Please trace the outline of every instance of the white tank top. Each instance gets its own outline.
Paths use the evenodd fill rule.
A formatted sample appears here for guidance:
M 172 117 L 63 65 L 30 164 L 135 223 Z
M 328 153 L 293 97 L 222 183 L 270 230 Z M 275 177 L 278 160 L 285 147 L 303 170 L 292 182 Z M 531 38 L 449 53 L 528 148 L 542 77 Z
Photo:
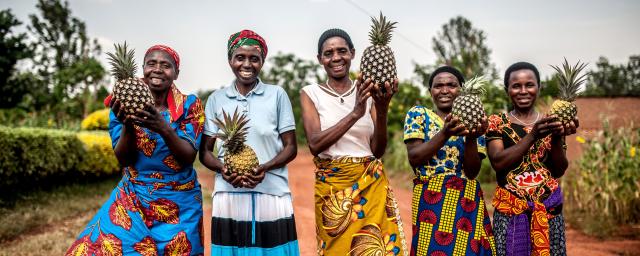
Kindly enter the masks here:
M 362 157 L 373 155 L 370 146 L 370 141 L 374 131 L 374 124 L 370 112 L 373 101 L 370 97 L 367 101 L 365 114 L 333 145 L 319 154 L 319 157 L 335 159 L 343 156 Z M 356 99 L 356 90 L 343 98 L 345 102 L 341 103 L 339 98 L 331 95 L 323 90 L 318 84 L 312 84 L 306 86 L 302 89 L 314 104 L 319 116 L 322 131 L 323 131 L 333 126 L 350 113 L 352 112 Z

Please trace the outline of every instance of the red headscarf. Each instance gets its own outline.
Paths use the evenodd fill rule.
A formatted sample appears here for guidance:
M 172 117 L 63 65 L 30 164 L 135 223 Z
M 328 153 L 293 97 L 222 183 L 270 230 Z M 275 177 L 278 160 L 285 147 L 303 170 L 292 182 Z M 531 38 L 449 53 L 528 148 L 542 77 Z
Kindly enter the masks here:
M 175 50 L 168 46 L 164 45 L 155 45 L 151 47 L 146 51 L 145 56 L 149 54 L 150 52 L 158 50 L 166 53 L 173 58 L 174 61 L 176 66 L 176 70 L 179 70 L 180 63 L 180 59 L 178 54 Z

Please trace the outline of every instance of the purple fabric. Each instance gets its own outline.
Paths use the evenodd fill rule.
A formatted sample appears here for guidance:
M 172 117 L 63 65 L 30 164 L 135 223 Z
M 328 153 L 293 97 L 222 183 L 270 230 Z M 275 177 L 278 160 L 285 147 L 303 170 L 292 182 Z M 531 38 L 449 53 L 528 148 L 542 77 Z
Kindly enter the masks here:
M 507 232 L 507 239 L 506 244 L 507 256 L 517 256 L 530 255 L 531 251 L 530 222 L 528 215 L 525 213 L 520 214 L 512 217 L 508 225 Z M 559 206 L 563 203 L 563 198 L 561 189 L 559 186 L 548 198 L 543 201 L 544 206 L 547 209 Z M 534 202 L 528 202 L 529 211 L 533 211 L 534 207 Z

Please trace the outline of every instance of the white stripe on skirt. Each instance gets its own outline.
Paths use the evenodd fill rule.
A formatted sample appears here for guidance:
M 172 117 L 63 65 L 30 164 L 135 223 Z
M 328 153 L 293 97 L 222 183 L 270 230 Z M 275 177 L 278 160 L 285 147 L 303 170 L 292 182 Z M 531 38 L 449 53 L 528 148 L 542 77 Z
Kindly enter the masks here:
M 251 192 L 247 193 L 231 192 L 218 192 L 213 195 L 212 216 L 220 218 L 229 218 L 238 221 L 256 221 L 260 222 L 269 221 L 274 221 L 280 219 L 292 217 L 293 211 L 291 195 L 287 194 L 283 196 L 278 196 L 267 194 Z M 255 219 L 253 219 L 252 212 L 255 203 Z M 252 194 L 254 198 L 252 200 Z

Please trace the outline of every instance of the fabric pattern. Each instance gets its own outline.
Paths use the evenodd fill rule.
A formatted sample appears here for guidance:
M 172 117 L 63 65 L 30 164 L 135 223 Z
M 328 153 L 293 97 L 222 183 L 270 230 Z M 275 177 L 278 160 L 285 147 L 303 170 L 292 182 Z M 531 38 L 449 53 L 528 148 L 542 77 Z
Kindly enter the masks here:
M 567 255 L 566 250 L 565 228 L 564 219 L 562 214 L 559 214 L 549 220 L 550 255 L 555 256 L 563 256 Z M 495 210 L 493 218 L 494 228 L 494 233 L 496 244 L 496 249 L 497 255 L 507 255 L 507 236 L 506 236 L 509 224 L 512 220 L 514 218 L 496 211 Z M 521 239 L 529 239 L 528 237 L 524 237 Z
M 253 31 L 249 30 L 243 30 L 233 34 L 229 37 L 228 41 L 228 45 L 227 49 L 229 58 L 230 58 L 235 50 L 240 47 L 245 45 L 250 46 L 257 48 L 261 52 L 263 59 L 266 58 L 268 52 L 268 48 L 264 39 L 259 35 Z
M 124 176 L 105 203 L 68 250 L 66 255 L 128 255 L 132 254 L 151 255 L 197 255 L 203 253 L 202 211 L 202 195 L 193 165 L 182 166 L 177 162 L 161 136 L 145 128 L 136 126 L 137 161 L 134 165 L 123 168 Z M 161 112 L 165 120 L 181 138 L 187 141 L 197 150 L 204 124 L 203 106 L 195 95 L 183 95 L 173 86 L 168 98 L 169 110 Z M 109 128 L 114 148 L 119 140 L 123 125 L 111 111 Z
M 496 212 L 509 218 L 509 222 L 506 228 L 501 227 L 495 232 L 495 236 L 501 240 L 500 248 L 506 248 L 498 255 L 562 255 L 566 253 L 564 242 L 564 230 L 558 231 L 558 226 L 554 225 L 553 235 L 550 223 L 561 214 L 563 199 L 558 180 L 552 176 L 550 169 L 554 168 L 550 158 L 551 142 L 551 136 L 536 141 L 518 163 L 511 167 L 509 171 L 497 176 L 498 185 L 493 203 Z M 502 140 L 505 149 L 515 145 L 530 132 L 531 128 L 512 123 L 505 113 L 489 116 L 489 126 L 487 134 L 487 140 Z M 496 222 L 496 226 L 503 225 Z
M 411 255 L 495 255 L 495 247 L 491 224 L 483 197 L 483 193 L 479 183 L 475 180 L 469 180 L 464 174 L 462 165 L 464 154 L 464 137 L 452 136 L 427 164 L 414 168 L 415 175 L 413 192 L 412 209 L 413 237 L 411 247 Z M 433 111 L 421 106 L 415 106 L 406 114 L 404 129 L 404 140 L 420 139 L 426 142 L 435 136 L 443 127 L 444 121 Z M 486 152 L 484 136 L 477 139 L 479 153 L 483 159 Z
M 155 45 L 151 47 L 146 51 L 145 56 L 149 54 L 150 52 L 158 50 L 166 53 L 169 54 L 174 61 L 176 66 L 175 69 L 179 71 L 180 62 L 180 58 L 178 54 L 175 50 L 168 46 L 164 45 Z
M 213 201 L 211 233 L 212 237 L 211 255 L 226 256 L 233 256 L 244 255 L 251 256 L 255 255 L 268 256 L 297 256 L 299 252 L 291 195 L 278 196 L 260 193 L 245 193 L 221 192 L 214 195 Z
M 372 157 L 344 157 L 332 160 L 315 158 L 314 162 L 316 166 L 315 198 L 316 228 L 318 245 L 317 250 L 318 255 L 407 255 L 407 249 L 396 199 L 390 187 L 381 161 Z

